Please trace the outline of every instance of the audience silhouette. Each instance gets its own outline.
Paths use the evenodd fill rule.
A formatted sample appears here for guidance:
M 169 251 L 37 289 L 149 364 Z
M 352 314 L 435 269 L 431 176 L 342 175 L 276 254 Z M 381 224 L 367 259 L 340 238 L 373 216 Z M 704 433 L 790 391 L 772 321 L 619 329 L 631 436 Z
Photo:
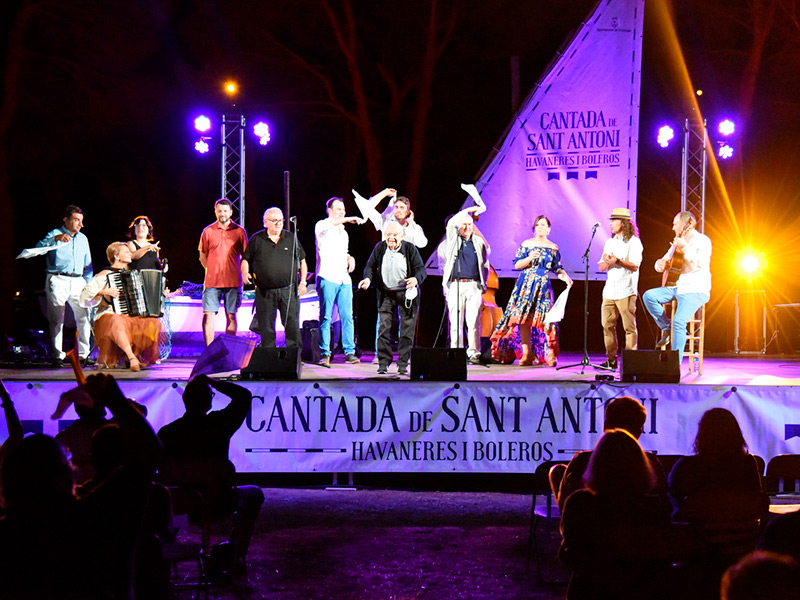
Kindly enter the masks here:
M 235 468 L 228 458 L 230 440 L 243 423 L 250 409 L 252 394 L 245 388 L 231 382 L 215 380 L 205 375 L 198 375 L 187 383 L 183 396 L 186 414 L 159 430 L 159 436 L 165 448 L 165 460 L 159 471 L 159 480 L 166 485 L 187 485 L 199 490 L 210 504 L 212 515 L 219 518 L 234 513 L 234 521 L 228 544 L 211 550 L 222 560 L 221 570 L 236 574 L 244 573 L 246 555 L 257 516 L 264 501 L 263 491 L 257 486 L 233 486 Z M 215 391 L 228 396 L 231 400 L 228 405 L 218 411 L 210 411 Z
M 5 457 L 10 450 L 18 445 L 23 438 L 24 434 L 23 428 L 12 399 L 9 393 L 0 379 L 0 407 L 2 407 L 5 419 L 8 435 L 7 439 L 0 446 L 0 466 L 1 468 Z M 0 516 L 4 507 L 2 501 L 2 485 L 0 482 Z
M 562 540 L 559 558 L 573 570 L 567 593 L 568 599 L 599 598 L 657 598 L 666 589 L 661 584 L 665 579 L 664 573 L 670 565 L 675 545 L 666 541 L 673 539 L 669 502 L 665 496 L 653 493 L 656 480 L 651 464 L 635 437 L 624 429 L 613 429 L 604 433 L 592 453 L 584 478 L 585 488 L 577 490 L 567 498 L 561 522 Z M 663 540 L 663 544 L 654 544 L 653 540 Z
M 752 492 L 759 495 L 762 491 L 761 478 L 755 458 L 748 453 L 748 448 L 736 419 L 731 412 L 723 408 L 714 408 L 705 412 L 700 420 L 694 444 L 694 455 L 683 457 L 676 462 L 669 476 L 669 491 L 677 509 L 676 517 L 680 518 L 688 500 L 699 494 L 725 492 Z
M 800 592 L 800 564 L 796 560 L 789 556 L 767 551 L 756 551 L 747 555 L 734 565 L 727 569 L 722 578 L 720 590 L 721 600 L 782 600 L 797 597 Z
M 615 429 L 621 429 L 625 430 L 638 440 L 642 434 L 647 416 L 647 411 L 641 402 L 629 396 L 620 396 L 609 401 L 606 405 L 604 415 L 604 431 Z M 583 477 L 593 452 L 588 450 L 576 453 L 567 466 L 560 468 L 558 464 L 551 471 L 550 479 L 552 488 L 560 510 L 563 512 L 565 501 L 573 492 L 584 487 Z M 653 493 L 666 493 L 666 476 L 660 462 L 655 454 L 647 453 L 648 460 L 656 478 Z
M 6 513 L 0 524 L 0 588 L 4 599 L 133 599 L 133 557 L 146 506 L 150 484 L 162 449 L 157 437 L 144 418 L 124 397 L 112 375 L 98 374 L 87 378 L 84 394 L 69 394 L 59 402 L 59 411 L 73 401 L 99 405 L 108 408 L 117 421 L 125 450 L 123 462 L 80 499 L 73 494 L 74 472 L 62 445 L 49 435 L 37 434 L 26 437 L 8 455 L 3 466 L 2 479 Z
M 792 556 L 796 560 L 800 563 L 800 510 L 772 517 L 762 534 L 758 547 L 761 549 Z
M 93 433 L 110 422 L 106 418 L 106 408 L 98 404 L 88 404 L 80 402 L 74 404 L 74 409 L 79 418 L 68 427 L 56 435 L 55 439 L 61 443 L 69 453 L 71 462 L 75 470 L 75 480 L 77 484 L 81 484 L 95 477 L 95 471 L 91 458 L 91 441 Z

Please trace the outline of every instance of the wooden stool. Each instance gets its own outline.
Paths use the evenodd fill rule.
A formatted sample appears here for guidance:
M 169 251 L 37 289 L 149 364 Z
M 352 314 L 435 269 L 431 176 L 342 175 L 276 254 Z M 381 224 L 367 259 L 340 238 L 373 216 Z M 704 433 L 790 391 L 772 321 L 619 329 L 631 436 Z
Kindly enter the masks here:
M 703 305 L 693 316 L 687 323 L 687 336 L 688 348 L 684 348 L 685 353 L 689 358 L 689 372 L 702 375 L 704 350 L 705 314 L 705 305 Z M 673 316 L 677 307 L 677 300 L 672 300 L 670 304 L 671 312 Z M 674 325 L 673 323 L 671 334 L 674 340 Z

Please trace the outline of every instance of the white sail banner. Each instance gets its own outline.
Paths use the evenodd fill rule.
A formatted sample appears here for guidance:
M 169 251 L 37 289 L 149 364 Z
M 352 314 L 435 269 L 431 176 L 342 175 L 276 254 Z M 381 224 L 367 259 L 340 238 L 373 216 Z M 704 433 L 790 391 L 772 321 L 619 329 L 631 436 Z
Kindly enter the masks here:
M 574 277 L 584 273 L 582 258 L 591 238 L 593 223 L 600 222 L 604 227 L 614 207 L 628 208 L 635 219 L 644 0 L 602 0 L 563 52 L 558 55 L 513 120 L 496 152 L 475 184 L 488 208 L 477 225 L 491 246 L 491 261 L 499 276 L 517 277 L 513 267 L 515 253 L 522 241 L 532 236 L 532 226 L 537 215 L 545 214 L 552 223 L 551 240 L 559 245 L 565 269 Z M 604 238 L 602 233 L 594 242 L 590 257 L 590 279 L 605 278 L 595 268 L 600 257 Z M 441 274 L 435 253 L 428 260 L 428 272 Z M 473 205 L 472 199 L 467 197 L 462 208 Z

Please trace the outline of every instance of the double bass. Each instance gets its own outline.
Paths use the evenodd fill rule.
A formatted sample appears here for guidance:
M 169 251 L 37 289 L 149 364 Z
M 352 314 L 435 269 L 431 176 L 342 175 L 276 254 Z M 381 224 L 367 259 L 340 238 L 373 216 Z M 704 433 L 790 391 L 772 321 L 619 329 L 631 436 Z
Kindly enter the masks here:
M 502 317 L 503 309 L 497 306 L 495 296 L 496 292 L 499 288 L 499 278 L 495 269 L 490 264 L 487 280 L 487 289 L 482 295 L 482 304 L 480 312 L 480 317 L 481 335 L 484 337 L 489 337 Z

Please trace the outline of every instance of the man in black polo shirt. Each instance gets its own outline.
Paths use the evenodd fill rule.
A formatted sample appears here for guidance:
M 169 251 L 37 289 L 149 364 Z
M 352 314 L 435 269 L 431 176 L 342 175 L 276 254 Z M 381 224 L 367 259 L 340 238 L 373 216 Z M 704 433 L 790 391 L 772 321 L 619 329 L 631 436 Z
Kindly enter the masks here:
M 294 235 L 283 228 L 284 219 L 282 211 L 276 207 L 266 209 L 263 218 L 265 229 L 254 234 L 250 239 L 242 258 L 241 268 L 245 284 L 256 283 L 255 306 L 262 347 L 276 347 L 275 326 L 276 312 L 280 312 L 281 320 L 285 330 L 286 347 L 300 347 L 301 343 L 298 325 L 299 297 L 307 293 L 307 265 L 304 251 Z M 297 272 L 298 268 L 300 272 L 299 288 L 297 282 Z

